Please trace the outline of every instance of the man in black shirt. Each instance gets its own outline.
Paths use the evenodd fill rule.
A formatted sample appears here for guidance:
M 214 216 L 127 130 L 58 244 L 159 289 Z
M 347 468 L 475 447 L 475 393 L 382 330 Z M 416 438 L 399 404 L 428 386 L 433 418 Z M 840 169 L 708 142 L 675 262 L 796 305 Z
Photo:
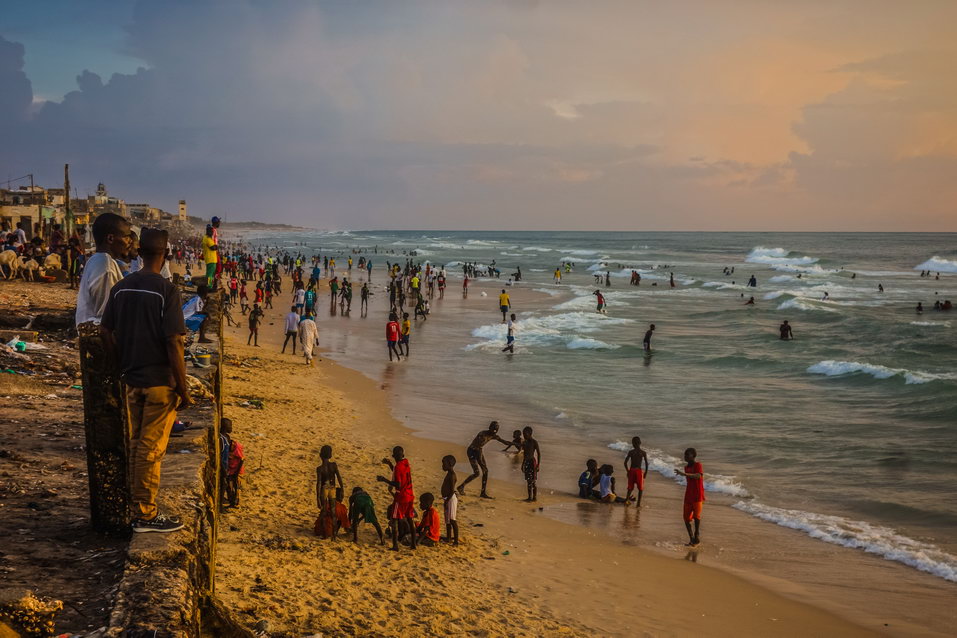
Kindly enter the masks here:
M 131 425 L 130 464 L 131 499 L 133 511 L 133 530 L 137 532 L 171 532 L 182 528 L 183 524 L 177 520 L 158 513 L 156 499 L 160 481 L 160 469 L 177 411 L 190 405 L 184 360 L 183 337 L 186 331 L 179 290 L 160 274 L 165 259 L 168 231 L 144 229 L 140 241 L 140 254 L 143 260 L 143 268 L 114 284 L 101 321 L 101 330 L 106 346 L 114 355 L 127 389 L 127 401 Z

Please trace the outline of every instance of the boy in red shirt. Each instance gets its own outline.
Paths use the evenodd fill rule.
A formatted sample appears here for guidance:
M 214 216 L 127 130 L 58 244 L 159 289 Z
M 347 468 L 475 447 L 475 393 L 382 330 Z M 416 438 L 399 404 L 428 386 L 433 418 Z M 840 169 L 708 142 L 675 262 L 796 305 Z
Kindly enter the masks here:
M 689 536 L 689 542 L 687 546 L 694 547 L 700 544 L 700 521 L 703 503 L 705 499 L 702 464 L 696 461 L 696 448 L 687 448 L 684 453 L 686 464 L 684 471 L 676 469 L 675 473 L 687 479 L 683 510 L 683 516 Z M 695 523 L 692 533 L 692 519 Z
M 422 512 L 422 518 L 417 527 L 418 537 L 418 542 L 426 546 L 434 546 L 440 542 L 440 530 L 439 515 L 434 505 L 434 495 L 431 493 L 423 493 L 420 498 L 420 508 Z
M 392 474 L 392 480 L 380 475 L 376 480 L 390 485 L 394 490 L 394 500 L 389 509 L 390 527 L 392 531 L 393 551 L 399 551 L 398 543 L 400 536 L 408 535 L 410 539 L 410 546 L 412 550 L 416 550 L 416 539 L 414 501 L 414 494 L 409 461 L 404 456 L 403 447 L 397 446 L 393 449 L 392 456 L 395 461 L 394 465 L 387 457 L 381 461 L 390 467 Z
M 401 361 L 401 357 L 397 349 L 397 344 L 399 337 L 399 325 L 396 313 L 391 313 L 389 316 L 389 321 L 386 326 L 386 334 L 390 363 L 393 359 L 393 352 L 398 360 Z

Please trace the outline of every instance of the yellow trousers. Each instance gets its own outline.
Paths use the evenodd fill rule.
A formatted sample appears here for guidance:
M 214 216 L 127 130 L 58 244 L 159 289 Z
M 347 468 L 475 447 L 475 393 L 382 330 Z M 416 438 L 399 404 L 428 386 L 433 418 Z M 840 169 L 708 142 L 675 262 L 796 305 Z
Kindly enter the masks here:
M 127 404 L 130 418 L 131 434 L 129 453 L 129 471 L 132 513 L 135 518 L 149 520 L 157 515 L 156 497 L 160 483 L 161 463 L 165 453 L 174 421 L 179 398 L 174 389 L 167 386 L 155 386 L 146 388 L 127 387 Z

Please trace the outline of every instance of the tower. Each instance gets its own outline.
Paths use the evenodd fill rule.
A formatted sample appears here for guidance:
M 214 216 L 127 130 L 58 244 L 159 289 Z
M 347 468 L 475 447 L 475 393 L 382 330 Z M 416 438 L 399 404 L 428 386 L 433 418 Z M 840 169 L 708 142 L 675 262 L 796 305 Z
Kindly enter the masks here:
M 185 200 L 179 200 L 178 218 L 180 222 L 187 222 L 187 205 Z

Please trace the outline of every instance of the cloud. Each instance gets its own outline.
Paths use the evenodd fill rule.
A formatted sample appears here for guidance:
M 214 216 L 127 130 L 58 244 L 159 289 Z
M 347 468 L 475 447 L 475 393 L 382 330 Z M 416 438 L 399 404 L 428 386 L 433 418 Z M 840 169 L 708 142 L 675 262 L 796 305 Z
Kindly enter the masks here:
M 100 180 L 127 199 L 146 200 L 171 209 L 181 197 L 199 214 L 228 213 L 231 218 L 273 219 L 333 227 L 585 228 L 781 229 L 954 229 L 952 173 L 957 144 L 952 73 L 954 10 L 933 1 L 915 8 L 882 2 L 880 11 L 865 12 L 860 2 L 739 4 L 706 1 L 679 6 L 640 2 L 574 3 L 348 3 L 295 0 L 172 1 L 140 0 L 124 17 L 122 55 L 142 61 L 138 70 L 104 76 L 84 69 L 64 98 L 34 106 L 22 45 L 0 38 L 0 134 L 18 152 L 0 157 L 0 172 L 34 172 L 56 183 L 62 162 L 70 162 L 75 183 L 93 186 Z

